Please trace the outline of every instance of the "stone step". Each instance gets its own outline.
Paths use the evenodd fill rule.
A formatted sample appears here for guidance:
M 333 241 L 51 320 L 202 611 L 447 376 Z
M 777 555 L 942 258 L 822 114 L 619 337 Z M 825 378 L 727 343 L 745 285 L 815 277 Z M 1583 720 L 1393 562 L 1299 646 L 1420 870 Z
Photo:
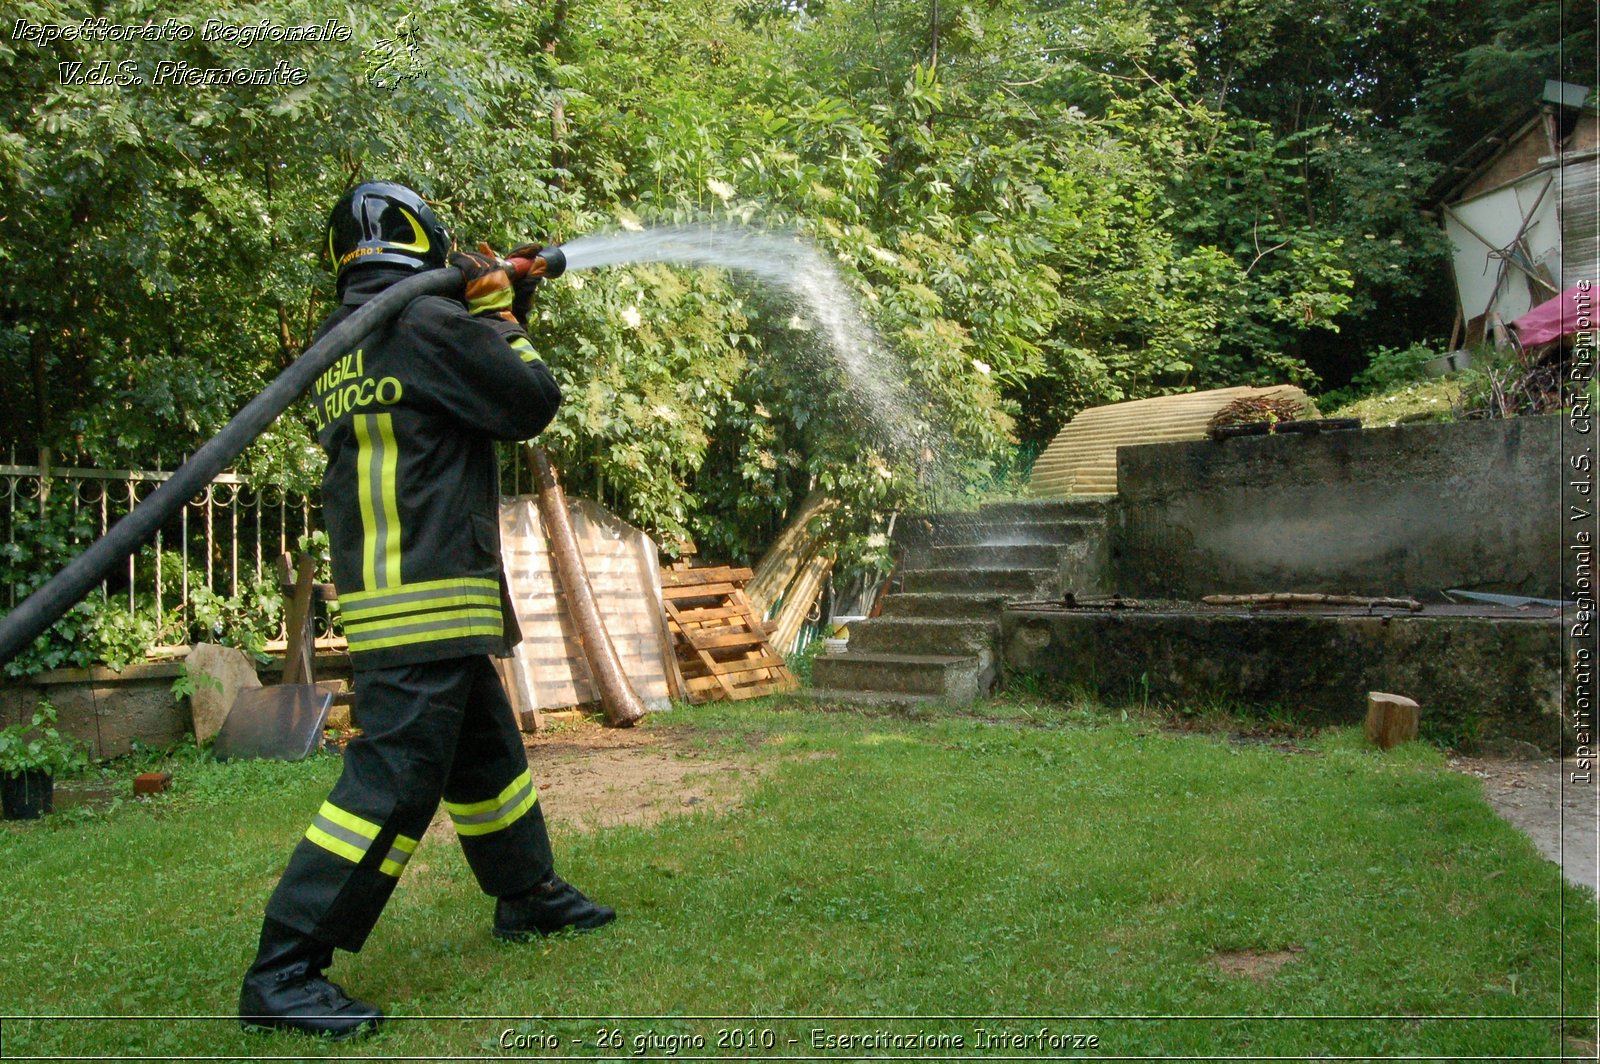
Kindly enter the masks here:
M 882 618 L 934 618 L 953 619 L 998 618 L 1008 602 L 1018 597 L 1001 593 L 896 592 L 884 598 Z
M 905 570 L 917 568 L 1025 569 L 1058 568 L 1063 546 L 1058 544 L 1015 544 L 996 546 L 931 546 L 908 552 L 902 564 Z
M 901 692 L 872 691 L 809 687 L 799 693 L 817 703 L 862 705 L 891 710 L 904 711 L 930 705 L 941 701 L 938 696 L 909 694 Z
M 984 505 L 976 513 L 985 522 L 1044 521 L 1095 519 L 1103 517 L 1106 507 L 1105 501 L 1097 499 L 1034 499 L 1011 501 Z
M 1002 521 L 990 522 L 942 518 L 937 521 L 924 522 L 918 518 L 897 524 L 895 541 L 909 548 L 924 546 L 1001 546 L 1024 545 L 1063 545 L 1078 541 L 1103 524 L 1102 519 L 1074 518 L 1051 521 Z
M 849 653 L 917 653 L 976 657 L 983 664 L 986 657 L 992 661 L 1000 630 L 999 612 L 990 619 L 903 617 L 882 617 L 857 621 L 849 626 Z
M 956 702 L 967 702 L 979 697 L 978 660 L 972 656 L 886 653 L 847 652 L 843 654 L 818 656 L 812 663 L 813 685 L 823 689 L 921 695 Z
M 1017 597 L 1036 597 L 1052 593 L 1059 578 L 1058 569 L 985 569 L 963 568 L 929 568 L 909 570 L 903 573 L 902 587 L 905 592 L 998 592 Z

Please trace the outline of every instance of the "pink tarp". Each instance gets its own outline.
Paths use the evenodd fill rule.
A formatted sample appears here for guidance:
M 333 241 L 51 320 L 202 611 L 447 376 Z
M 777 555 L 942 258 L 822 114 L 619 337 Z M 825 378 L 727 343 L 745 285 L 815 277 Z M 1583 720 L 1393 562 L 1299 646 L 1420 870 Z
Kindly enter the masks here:
M 1594 285 L 1585 283 L 1571 287 L 1556 297 L 1534 308 L 1510 324 L 1525 347 L 1539 346 L 1575 332 L 1581 327 L 1589 328 L 1594 318 L 1593 309 Z

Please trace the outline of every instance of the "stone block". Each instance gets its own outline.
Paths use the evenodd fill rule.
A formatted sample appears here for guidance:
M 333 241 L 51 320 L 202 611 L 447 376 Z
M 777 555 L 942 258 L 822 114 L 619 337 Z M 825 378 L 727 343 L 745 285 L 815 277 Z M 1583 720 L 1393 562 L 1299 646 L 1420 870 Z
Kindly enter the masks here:
M 205 643 L 196 643 L 184 662 L 189 675 L 194 682 L 195 691 L 190 700 L 194 733 L 197 742 L 203 743 L 213 738 L 220 729 L 240 691 L 260 687 L 253 658 L 238 649 Z

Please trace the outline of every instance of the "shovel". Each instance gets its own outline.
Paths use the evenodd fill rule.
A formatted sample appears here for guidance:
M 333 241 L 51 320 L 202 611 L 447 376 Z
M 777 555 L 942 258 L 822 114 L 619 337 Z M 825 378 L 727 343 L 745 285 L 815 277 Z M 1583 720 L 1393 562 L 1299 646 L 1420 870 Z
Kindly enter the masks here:
M 283 684 L 240 691 L 215 740 L 212 752 L 218 761 L 255 758 L 293 761 L 302 759 L 321 747 L 324 726 L 335 697 L 333 690 L 317 685 L 312 676 L 314 645 L 311 610 L 315 564 L 313 557 L 300 557 L 286 626 L 288 641 Z

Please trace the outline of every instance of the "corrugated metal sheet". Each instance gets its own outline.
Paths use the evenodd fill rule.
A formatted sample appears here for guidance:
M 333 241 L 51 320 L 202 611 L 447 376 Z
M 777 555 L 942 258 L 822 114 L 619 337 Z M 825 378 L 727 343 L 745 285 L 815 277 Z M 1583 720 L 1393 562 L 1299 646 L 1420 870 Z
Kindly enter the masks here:
M 1492 310 L 1506 321 L 1512 321 L 1559 291 L 1554 280 L 1560 264 L 1561 242 L 1556 216 L 1560 193 L 1556 185 L 1557 173 L 1543 168 L 1495 190 L 1445 207 L 1445 227 L 1454 247 L 1454 270 L 1465 319 L 1469 321 Z M 1549 273 L 1547 286 L 1533 280 L 1529 274 Z
M 1563 288 L 1571 287 L 1580 280 L 1600 281 L 1600 158 L 1590 157 L 1565 164 L 1558 179 L 1560 186 L 1560 214 L 1562 237 L 1562 259 L 1560 267 Z
M 1204 439 L 1209 421 L 1224 406 L 1240 397 L 1276 395 L 1298 398 L 1310 406 L 1310 400 L 1295 386 L 1282 385 L 1262 388 L 1238 387 L 1131 401 L 1082 411 L 1062 429 L 1033 465 L 1029 486 L 1031 494 L 1043 497 L 1066 497 L 1084 495 L 1108 495 L 1117 493 L 1116 448 L 1129 445 Z

